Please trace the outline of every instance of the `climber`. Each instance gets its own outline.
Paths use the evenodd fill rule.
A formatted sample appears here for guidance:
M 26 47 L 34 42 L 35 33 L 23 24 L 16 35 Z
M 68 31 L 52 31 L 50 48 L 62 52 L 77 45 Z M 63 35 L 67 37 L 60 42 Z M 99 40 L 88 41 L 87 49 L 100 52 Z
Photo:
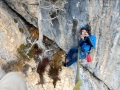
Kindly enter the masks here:
M 80 55 L 79 55 L 81 59 L 85 59 L 88 54 L 90 54 L 90 50 L 95 48 L 96 46 L 96 36 L 92 35 L 91 34 L 90 26 L 88 25 L 84 26 L 80 29 L 80 35 L 81 33 L 80 38 L 81 38 L 78 42 L 78 47 L 80 47 L 81 51 L 80 49 Z M 78 53 L 78 49 L 79 48 L 74 47 L 70 49 L 66 57 L 66 58 L 65 62 L 61 63 L 64 65 L 62 66 L 67 66 L 67 67 L 71 65 L 75 62 L 77 61 L 77 56 L 73 55 L 76 53 Z

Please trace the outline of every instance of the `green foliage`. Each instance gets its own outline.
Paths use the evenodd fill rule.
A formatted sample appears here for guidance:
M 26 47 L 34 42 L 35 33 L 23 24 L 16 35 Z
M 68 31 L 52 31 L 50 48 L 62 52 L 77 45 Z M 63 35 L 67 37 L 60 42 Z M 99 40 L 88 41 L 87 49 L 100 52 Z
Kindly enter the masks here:
M 19 31 L 22 33 L 24 33 L 24 28 L 19 28 Z
M 26 55 L 26 49 L 27 49 L 26 45 L 22 44 L 21 44 L 19 48 L 18 47 L 17 51 L 22 58 L 24 59 L 28 59 L 28 57 Z
M 37 44 L 34 44 L 30 50 L 29 51 L 27 55 L 26 54 L 29 47 L 30 49 L 31 45 L 32 44 L 26 44 L 28 45 L 21 44 L 19 48 L 18 47 L 17 51 L 22 58 L 24 59 L 34 58 L 35 54 L 39 54 L 40 52 L 40 48 L 39 50 Z M 41 51 L 41 53 L 42 53 L 42 52 Z M 29 55 L 29 58 L 28 57 Z
M 13 22 L 18 23 L 18 20 L 16 19 L 13 20 L 15 21 Z
M 35 54 L 38 49 L 37 44 L 34 44 L 31 49 L 27 55 L 31 58 L 33 58 Z

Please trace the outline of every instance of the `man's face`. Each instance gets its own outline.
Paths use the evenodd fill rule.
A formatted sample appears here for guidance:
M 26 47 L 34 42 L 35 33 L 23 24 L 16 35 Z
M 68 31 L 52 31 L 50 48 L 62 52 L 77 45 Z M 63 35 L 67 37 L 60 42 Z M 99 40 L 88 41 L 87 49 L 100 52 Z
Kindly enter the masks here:
M 84 28 L 82 31 L 82 35 L 85 35 L 87 32 Z

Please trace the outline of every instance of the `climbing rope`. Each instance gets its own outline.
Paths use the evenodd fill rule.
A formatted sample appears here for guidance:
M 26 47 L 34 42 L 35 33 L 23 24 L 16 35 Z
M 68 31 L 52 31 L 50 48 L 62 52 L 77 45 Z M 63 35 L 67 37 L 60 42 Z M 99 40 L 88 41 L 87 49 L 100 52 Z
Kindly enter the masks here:
M 77 65 L 77 69 L 76 78 L 76 82 L 75 86 L 73 90 L 79 90 L 80 86 L 81 86 L 82 82 L 80 78 L 80 74 L 79 67 L 80 69 L 79 59 L 80 51 L 80 47 L 78 47 L 78 52 Z

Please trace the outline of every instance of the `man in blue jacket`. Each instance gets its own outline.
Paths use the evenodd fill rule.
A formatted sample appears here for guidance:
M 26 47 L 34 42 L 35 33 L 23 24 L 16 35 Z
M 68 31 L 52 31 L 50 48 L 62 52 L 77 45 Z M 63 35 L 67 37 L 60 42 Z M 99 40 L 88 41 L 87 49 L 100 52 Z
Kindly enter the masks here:
M 87 26 L 83 26 L 80 31 L 81 35 L 80 37 L 82 38 L 78 41 L 78 47 L 79 45 L 81 49 L 80 54 L 80 58 L 82 59 L 86 58 L 86 55 L 90 53 L 91 48 L 95 48 L 96 44 L 96 37 L 93 35 L 91 35 L 89 27 L 88 29 Z M 73 63 L 77 61 L 77 56 L 74 56 L 75 53 L 78 53 L 78 48 L 73 47 L 73 48 L 70 49 L 66 57 L 65 63 L 62 64 L 65 66 L 69 66 L 73 64 Z

